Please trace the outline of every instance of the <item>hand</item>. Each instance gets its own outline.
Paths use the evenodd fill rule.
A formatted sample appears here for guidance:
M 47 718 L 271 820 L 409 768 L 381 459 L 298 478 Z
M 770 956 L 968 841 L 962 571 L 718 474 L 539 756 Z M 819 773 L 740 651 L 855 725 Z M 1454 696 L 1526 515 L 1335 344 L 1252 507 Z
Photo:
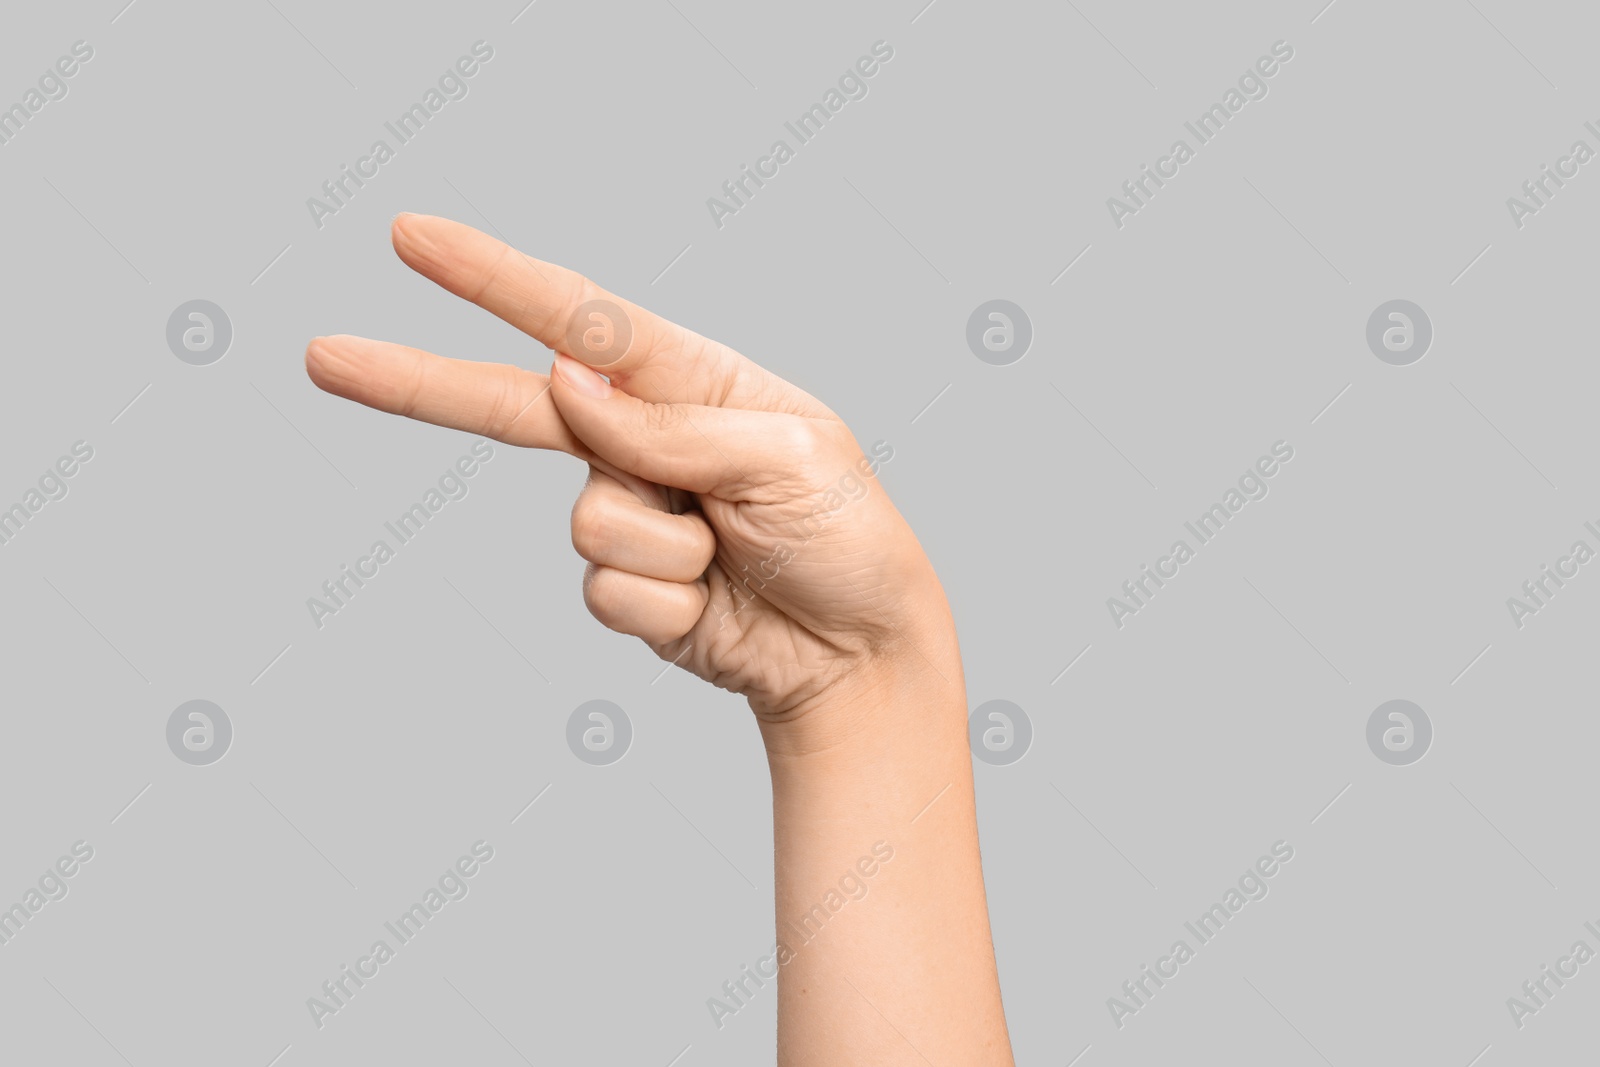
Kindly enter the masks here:
M 820 706 L 860 706 L 862 691 L 911 670 L 944 675 L 923 653 L 924 642 L 942 663 L 954 659 L 948 609 L 931 567 L 913 535 L 876 480 L 877 468 L 894 453 L 882 442 L 865 455 L 846 426 L 820 402 L 735 352 L 611 295 L 574 272 L 533 259 L 482 233 L 446 219 L 405 214 L 394 220 L 391 239 L 402 261 L 426 277 L 505 320 L 558 353 L 549 377 L 507 365 L 448 359 L 401 345 L 347 336 L 316 338 L 306 348 L 307 373 L 321 389 L 378 409 L 524 446 L 562 450 L 591 464 L 591 476 L 572 513 L 573 546 L 589 563 L 584 580 L 585 603 L 603 625 L 642 638 L 658 655 L 747 698 L 764 723 L 794 722 Z
M 1011 1064 L 985 910 L 960 661 L 947 605 L 929 562 L 874 476 L 893 449 L 862 451 L 841 421 L 819 402 L 732 351 L 616 298 L 572 272 L 530 258 L 483 234 L 447 220 L 405 214 L 392 226 L 395 249 L 411 268 L 517 327 L 557 352 L 549 377 L 507 365 L 455 361 L 399 345 L 350 337 L 317 338 L 306 348 L 307 371 L 319 387 L 369 406 L 523 446 L 562 450 L 590 464 L 591 476 L 572 513 L 573 544 L 587 561 L 585 601 L 602 624 L 643 638 L 657 654 L 748 698 L 762 728 L 773 785 L 775 911 L 793 921 L 859 860 L 862 845 L 894 836 L 894 873 L 853 916 L 788 958 L 778 989 L 779 1063 L 918 1062 L 920 1048 L 937 1048 L 953 1063 Z M 914 825 L 931 798 L 941 801 L 936 815 Z

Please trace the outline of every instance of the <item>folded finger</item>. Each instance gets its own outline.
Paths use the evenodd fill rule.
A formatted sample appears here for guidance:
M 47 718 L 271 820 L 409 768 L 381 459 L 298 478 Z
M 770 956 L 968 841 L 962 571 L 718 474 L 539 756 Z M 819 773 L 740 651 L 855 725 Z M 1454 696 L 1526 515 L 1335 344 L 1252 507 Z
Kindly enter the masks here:
M 589 483 L 576 502 L 572 515 L 572 542 L 578 554 L 592 563 L 666 581 L 684 583 L 700 579 L 715 553 L 716 538 L 706 520 L 695 512 L 676 514 L 654 507 L 621 482 L 600 470 L 592 470 Z
M 592 370 L 566 356 L 556 356 L 552 394 L 564 420 L 578 438 L 615 467 L 655 483 L 732 500 L 754 500 L 775 485 L 788 485 L 837 446 L 831 435 L 838 433 L 837 424 L 785 414 L 682 404 L 651 404 L 613 388 Z
M 677 640 L 692 629 L 703 613 L 708 599 L 708 585 L 703 581 L 687 584 L 661 580 L 591 563 L 586 570 L 583 596 L 592 615 L 609 629 L 640 638 L 654 646 Z

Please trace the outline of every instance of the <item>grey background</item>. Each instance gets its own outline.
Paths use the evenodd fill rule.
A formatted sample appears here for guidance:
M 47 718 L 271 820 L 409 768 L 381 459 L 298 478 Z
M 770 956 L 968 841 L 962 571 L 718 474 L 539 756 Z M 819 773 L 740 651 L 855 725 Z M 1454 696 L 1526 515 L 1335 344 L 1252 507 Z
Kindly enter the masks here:
M 348 331 L 544 371 L 542 348 L 407 271 L 387 246 L 387 222 L 400 209 L 459 217 L 732 345 L 827 401 L 867 440 L 895 445 L 882 479 L 937 563 L 962 630 L 971 704 L 1011 699 L 1033 719 L 1033 750 L 1012 766 L 975 765 L 990 903 L 1010 1028 L 1020 1063 L 1549 1064 L 1594 1050 L 1600 963 L 1592 963 L 1519 1031 L 1504 1002 L 1600 919 L 1591 654 L 1600 577 L 1581 574 L 1519 631 L 1504 602 L 1600 518 L 1593 435 L 1595 163 L 1518 231 L 1504 202 L 1600 118 L 1592 6 L 1500 0 L 1188 4 L 819 3 L 777 10 L 714 0 L 407 5 L 101 0 L 6 9 L 0 100 L 9 105 L 80 38 L 96 55 L 0 154 L 7 387 L 0 399 L 0 495 L 8 506 L 80 438 L 96 456 L 0 555 L 5 680 L 0 897 L 10 903 L 79 838 L 96 855 L 0 954 L 6 1062 L 89 1064 L 567 1063 L 742 1064 L 770 1060 L 775 1001 L 769 990 L 718 1031 L 704 1001 L 772 943 L 769 792 L 760 743 L 742 703 L 664 665 L 584 612 L 566 514 L 584 475 L 568 458 L 506 448 L 341 614 L 314 630 L 304 602 L 470 448 L 472 438 L 359 409 L 311 387 L 301 357 L 310 336 Z M 479 838 L 497 851 L 455 903 L 319 1031 L 304 1003 Z M 1104 603 L 1280 438 L 1296 456 L 1226 531 L 1120 631 Z M 1119 1031 L 1105 1004 L 1279 838 L 1297 850 L 1270 888 Z M 896 50 L 869 88 L 720 231 L 704 203 L 881 38 Z M 481 38 L 496 57 L 339 215 L 314 228 L 304 202 Z M 1296 55 L 1228 128 L 1119 231 L 1104 203 L 1281 38 Z M 570 711 L 589 699 L 615 700 L 633 720 L 633 750 L 611 767 L 581 764 L 563 741 Z M 1419 764 L 1389 767 L 1365 747 L 1368 714 L 1393 697 L 1427 709 L 1436 739 Z M 1386 366 L 1364 344 L 1367 315 L 1396 297 L 1427 309 L 1436 338 L 1419 364 Z M 968 314 L 997 297 L 1027 308 L 1036 334 L 1026 359 L 990 367 L 966 350 Z M 200 697 L 228 711 L 234 747 L 208 768 L 180 763 L 163 740 L 172 709 Z M 193 298 L 225 307 L 235 339 L 220 363 L 190 367 L 166 350 L 167 316 Z

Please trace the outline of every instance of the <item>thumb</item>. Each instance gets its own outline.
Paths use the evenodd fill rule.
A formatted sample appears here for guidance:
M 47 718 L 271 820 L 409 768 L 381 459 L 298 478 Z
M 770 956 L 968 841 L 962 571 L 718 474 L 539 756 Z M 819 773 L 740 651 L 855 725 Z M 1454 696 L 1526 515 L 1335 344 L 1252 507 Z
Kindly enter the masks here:
M 551 392 L 556 405 L 571 432 L 603 459 L 625 471 L 662 485 L 730 500 L 748 499 L 764 486 L 789 479 L 819 446 L 821 424 L 811 419 L 785 414 L 672 403 L 651 403 L 620 391 L 589 367 L 565 355 L 557 353 L 551 376 Z

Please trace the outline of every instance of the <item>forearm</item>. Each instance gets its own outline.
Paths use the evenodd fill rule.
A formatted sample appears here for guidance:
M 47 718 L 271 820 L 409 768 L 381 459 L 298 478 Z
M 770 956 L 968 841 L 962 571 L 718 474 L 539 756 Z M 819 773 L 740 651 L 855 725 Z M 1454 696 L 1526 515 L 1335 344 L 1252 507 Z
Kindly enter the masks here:
M 777 939 L 780 946 L 778 1049 L 783 1067 L 810 1065 L 959 1063 L 965 1065 L 1010 1065 L 1012 1061 L 998 989 L 979 855 L 964 687 L 953 631 L 906 639 L 897 660 L 851 688 L 849 696 L 814 710 L 799 722 L 764 726 L 774 789 Z M 795 725 L 809 731 L 799 743 Z
M 875 478 L 895 452 L 886 441 L 866 450 L 823 403 L 729 349 L 666 321 L 557 265 L 538 261 L 460 223 L 402 212 L 391 226 L 395 250 L 411 268 L 521 329 L 555 354 L 549 376 L 505 365 L 451 360 L 408 346 L 348 336 L 316 338 L 306 347 L 306 371 L 322 389 L 376 408 L 521 446 L 560 450 L 590 464 L 591 477 L 572 513 L 573 546 L 586 561 L 584 601 L 605 627 L 643 639 L 662 659 L 748 698 L 764 733 L 774 785 L 780 973 L 780 1063 L 793 1065 L 912 1064 L 1010 1065 L 978 853 L 963 678 L 950 614 L 929 560 Z

